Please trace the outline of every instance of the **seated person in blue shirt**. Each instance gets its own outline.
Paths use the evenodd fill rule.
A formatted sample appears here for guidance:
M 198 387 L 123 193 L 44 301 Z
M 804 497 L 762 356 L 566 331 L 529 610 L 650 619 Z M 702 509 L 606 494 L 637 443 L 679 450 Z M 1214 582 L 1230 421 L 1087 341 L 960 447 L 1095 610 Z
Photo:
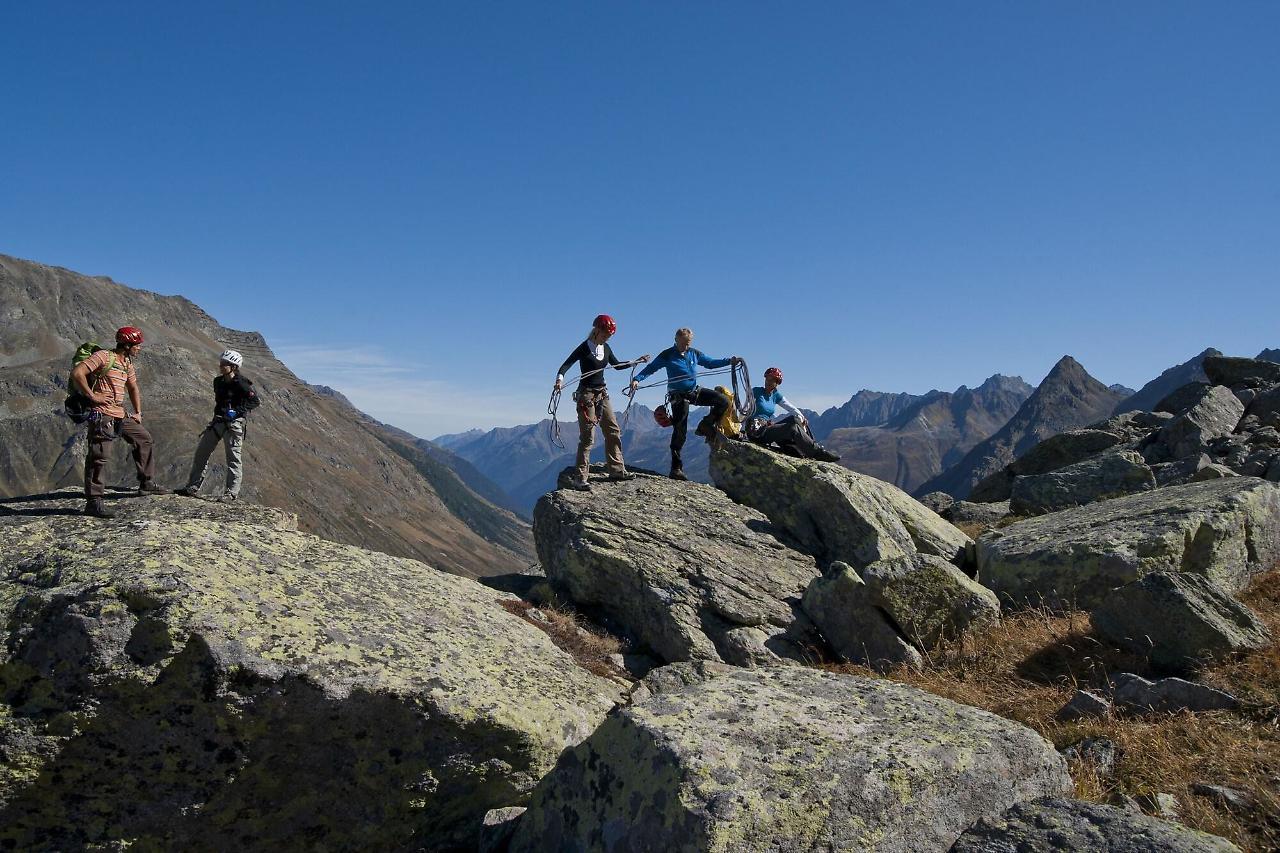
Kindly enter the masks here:
M 742 360 L 737 356 L 727 358 L 712 358 L 691 347 L 693 332 L 688 328 L 679 328 L 675 334 L 675 345 L 661 353 L 635 377 L 630 387 L 633 393 L 641 381 L 661 368 L 666 368 L 668 380 L 668 399 L 671 404 L 673 434 L 671 442 L 671 463 L 670 478 L 677 480 L 688 480 L 682 469 L 681 452 L 686 439 L 689 405 L 710 407 L 710 413 L 702 418 L 695 432 L 711 441 L 715 425 L 726 412 L 730 403 L 728 399 L 713 390 L 697 387 L 697 365 L 712 369 L 738 364 Z
M 770 367 L 764 373 L 765 385 L 752 388 L 755 404 L 755 410 L 747 431 L 750 441 L 763 445 L 776 444 L 785 451 L 792 452 L 800 457 L 830 462 L 838 461 L 840 457 L 816 443 L 809 432 L 806 420 L 802 412 L 788 401 L 779 390 L 783 378 L 781 370 L 776 367 Z M 789 414 L 778 414 L 779 407 Z

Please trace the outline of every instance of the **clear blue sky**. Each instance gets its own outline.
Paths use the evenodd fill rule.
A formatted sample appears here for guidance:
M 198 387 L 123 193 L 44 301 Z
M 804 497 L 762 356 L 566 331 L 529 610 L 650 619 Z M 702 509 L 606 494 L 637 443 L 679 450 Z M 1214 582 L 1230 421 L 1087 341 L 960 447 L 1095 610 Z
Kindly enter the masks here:
M 260 330 L 304 379 L 338 386 L 367 410 L 422 435 L 538 420 L 557 365 L 601 310 L 620 319 L 616 350 L 624 357 L 667 347 L 674 327 L 689 324 L 708 353 L 745 355 L 757 377 L 769 363 L 783 366 L 793 401 L 820 408 L 864 388 L 913 392 L 975 384 L 996 371 L 1038 381 L 1061 354 L 1071 353 L 1101 380 L 1137 386 L 1208 345 L 1246 355 L 1280 343 L 1280 3 L 1259 3 L 347 3 L 9 3 L 0 15 L 0 251 L 193 299 L 228 326 Z

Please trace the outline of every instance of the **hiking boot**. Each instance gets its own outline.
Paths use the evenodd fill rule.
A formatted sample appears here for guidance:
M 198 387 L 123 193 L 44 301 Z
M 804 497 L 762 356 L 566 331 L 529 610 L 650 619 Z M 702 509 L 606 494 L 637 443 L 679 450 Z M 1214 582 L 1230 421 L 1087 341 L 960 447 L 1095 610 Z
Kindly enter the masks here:
M 839 454 L 833 452 L 820 445 L 816 445 L 813 458 L 819 461 L 830 462 L 837 462 L 841 458 Z
M 138 496 L 157 495 L 171 494 L 170 490 L 160 486 L 152 480 L 148 480 L 139 484 L 138 491 Z
M 674 468 L 670 471 L 669 478 L 678 481 L 686 481 L 689 479 L 681 468 Z
M 610 481 L 628 481 L 636 479 L 637 475 L 628 471 L 623 471 L 621 472 L 611 473 L 606 477 Z
M 187 486 L 176 491 L 175 494 L 186 497 L 194 498 L 199 497 L 199 488 L 194 486 Z
M 695 429 L 695 434 L 702 437 L 709 439 L 714 431 L 714 427 L 710 420 L 706 418 L 700 421 Z
M 102 499 L 97 498 L 88 500 L 82 514 L 87 516 L 104 519 L 115 518 L 115 513 L 107 510 Z
M 579 491 L 590 491 L 591 487 L 587 480 L 582 478 L 575 478 L 569 482 L 568 489 Z
M 216 500 L 221 503 L 233 503 L 238 500 L 238 496 L 234 494 L 225 493 Z

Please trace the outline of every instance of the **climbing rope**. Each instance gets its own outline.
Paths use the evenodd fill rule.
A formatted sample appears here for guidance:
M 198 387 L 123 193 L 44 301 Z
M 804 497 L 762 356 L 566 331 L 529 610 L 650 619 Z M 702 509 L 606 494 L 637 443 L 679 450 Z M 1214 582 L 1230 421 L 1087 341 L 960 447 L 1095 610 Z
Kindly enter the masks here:
M 745 360 L 739 360 L 738 364 L 699 372 L 699 377 L 730 375 L 734 400 L 733 404 L 740 420 L 745 423 L 755 412 L 755 402 L 751 390 L 750 374 Z M 561 388 L 553 389 L 546 412 L 550 416 L 549 437 L 552 445 L 561 450 L 567 449 L 563 443 L 557 413 L 562 391 L 588 377 L 601 372 L 609 368 L 600 368 L 564 381 Z M 642 362 L 632 360 L 629 381 L 621 392 L 630 399 L 621 419 L 620 429 L 625 430 L 629 423 L 630 411 L 636 400 L 637 392 L 650 388 L 668 385 L 665 378 L 637 386 L 633 392 L 630 386 Z

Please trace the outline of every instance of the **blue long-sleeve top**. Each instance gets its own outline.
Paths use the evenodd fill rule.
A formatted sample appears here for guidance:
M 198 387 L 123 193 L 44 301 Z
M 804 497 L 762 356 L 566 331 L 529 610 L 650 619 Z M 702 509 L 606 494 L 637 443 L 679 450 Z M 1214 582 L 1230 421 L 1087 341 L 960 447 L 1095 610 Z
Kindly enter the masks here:
M 692 390 L 697 384 L 697 365 L 712 369 L 728 366 L 731 362 L 731 358 L 711 358 L 690 346 L 683 354 L 674 346 L 663 351 L 635 376 L 636 381 L 641 381 L 654 373 L 660 368 L 665 368 L 667 372 L 668 391 L 682 392 Z

